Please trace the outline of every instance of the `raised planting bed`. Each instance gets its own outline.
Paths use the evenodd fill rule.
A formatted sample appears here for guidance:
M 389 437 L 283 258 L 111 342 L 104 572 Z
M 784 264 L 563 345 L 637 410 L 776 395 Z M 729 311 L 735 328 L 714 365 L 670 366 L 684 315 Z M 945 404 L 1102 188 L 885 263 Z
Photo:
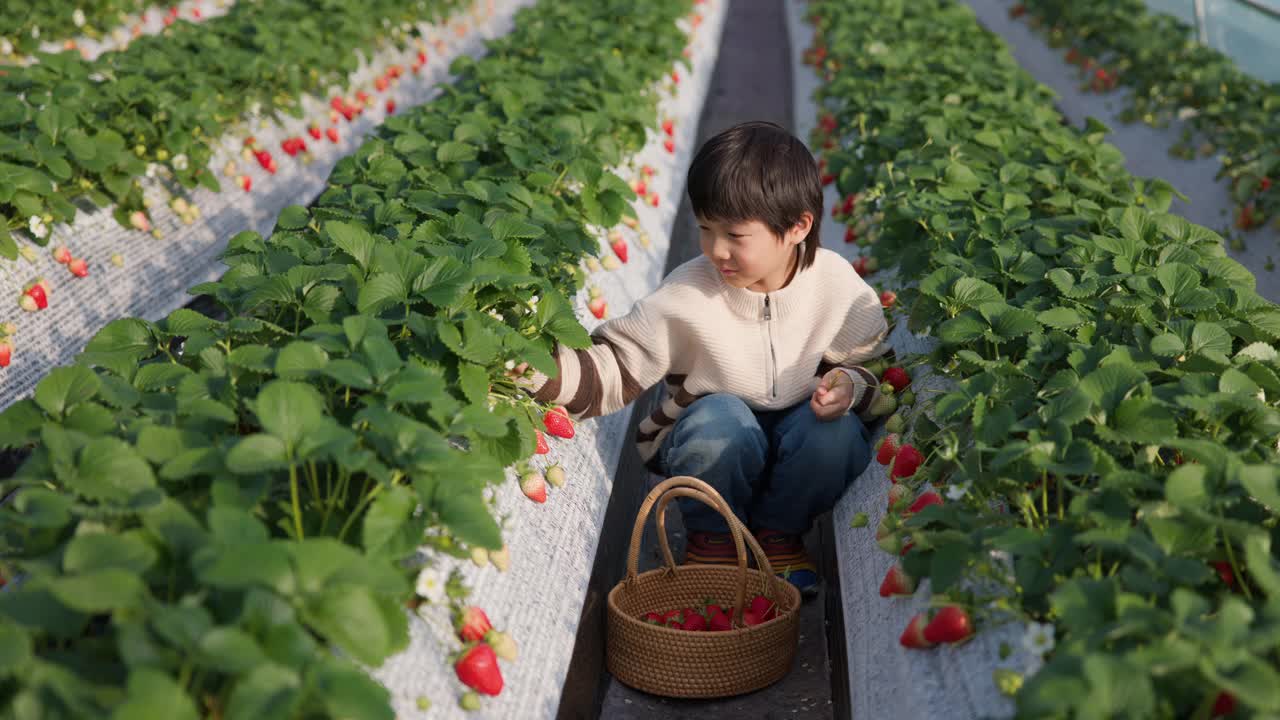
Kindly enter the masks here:
M 33 448 L 31 456 L 0 489 L 15 496 L 2 510 L 4 572 L 24 579 L 0 594 L 0 631 L 6 640 L 0 706 L 101 716 L 356 717 L 445 716 L 461 702 L 494 717 L 551 715 L 582 599 L 570 590 L 575 572 L 584 584 L 593 555 L 592 508 L 603 508 L 622 417 L 582 424 L 571 441 L 551 438 L 548 459 L 560 461 L 570 482 L 536 505 L 517 493 L 513 466 L 534 456 L 549 408 L 535 407 L 505 376 L 516 361 L 546 368 L 552 339 L 581 345 L 587 285 L 598 285 L 618 312 L 658 281 L 671 208 L 672 164 L 687 161 L 696 113 L 716 46 L 721 4 L 678 3 L 581 2 L 542 3 L 517 15 L 515 28 L 482 59 L 456 62 L 457 82 L 437 100 L 391 120 L 353 156 L 340 161 L 315 204 L 286 208 L 269 239 L 245 232 L 230 242 L 223 278 L 194 288 L 222 305 L 226 321 L 178 310 L 160 323 L 117 319 L 97 334 L 76 365 L 57 369 L 0 417 L 0 439 Z M 488 603 L 486 588 L 502 587 L 491 618 L 519 647 L 520 662 L 501 661 L 509 688 L 493 699 L 465 693 L 444 652 L 463 649 L 457 637 L 428 639 L 466 605 Z M 647 163 L 655 170 L 636 229 L 621 227 L 629 252 L 605 232 L 635 212 L 631 181 Z M 563 577 L 543 552 L 579 558 Z M 665 113 L 673 115 L 673 138 L 657 134 Z M 593 275 L 592 255 L 601 267 L 640 271 Z M 679 61 L 687 47 L 694 73 Z
M 1098 122 L 1079 130 L 1063 125 L 1052 95 L 1022 71 L 965 6 L 943 1 L 883 2 L 814 2 L 807 9 L 819 31 L 805 55 L 824 75 L 814 139 L 842 200 L 856 193 L 849 220 L 882 269 L 869 277 L 897 289 L 903 317 L 892 337 L 906 363 L 919 398 L 904 416 L 903 442 L 919 450 L 923 463 L 907 472 L 890 462 L 906 497 L 886 499 L 891 482 L 873 473 L 836 510 L 841 557 L 864 565 L 871 542 L 890 552 L 886 557 L 917 582 L 885 583 L 910 598 L 872 597 L 870 571 L 840 573 L 860 585 L 845 590 L 854 716 L 893 706 L 920 717 L 1021 716 L 1207 717 L 1229 711 L 1272 713 L 1280 709 L 1275 636 L 1280 578 L 1271 545 L 1280 493 L 1277 461 L 1280 309 L 1256 294 L 1254 275 L 1226 256 L 1221 236 L 1167 212 L 1173 193 L 1167 182 L 1132 177 Z M 909 627 L 919 611 L 923 638 Z

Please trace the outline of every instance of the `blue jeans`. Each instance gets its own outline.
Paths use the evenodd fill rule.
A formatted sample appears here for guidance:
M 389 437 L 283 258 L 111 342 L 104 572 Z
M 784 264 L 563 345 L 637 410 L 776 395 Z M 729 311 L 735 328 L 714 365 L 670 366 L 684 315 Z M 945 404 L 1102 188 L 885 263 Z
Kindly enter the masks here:
M 817 516 L 832 508 L 850 484 L 868 465 L 871 457 L 870 434 L 859 418 L 850 413 L 828 423 L 818 420 L 807 401 L 779 411 L 752 411 L 741 398 L 727 394 L 713 394 L 696 400 L 682 414 L 663 441 L 655 458 L 657 468 L 666 476 L 690 475 L 710 484 L 724 497 L 740 520 L 751 529 L 765 528 L 790 533 L 806 533 Z M 678 499 L 686 530 L 727 533 L 729 528 L 719 513 L 697 500 Z

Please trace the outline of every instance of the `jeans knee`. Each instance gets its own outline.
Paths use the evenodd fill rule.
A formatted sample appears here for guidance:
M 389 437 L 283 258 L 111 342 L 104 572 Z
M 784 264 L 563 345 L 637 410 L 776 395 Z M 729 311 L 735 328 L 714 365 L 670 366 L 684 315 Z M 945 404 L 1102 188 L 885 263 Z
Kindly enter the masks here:
M 758 470 L 764 467 L 768 445 L 767 439 L 754 414 L 740 398 L 726 394 L 713 394 L 697 400 L 684 411 L 673 429 L 672 445 L 667 461 L 672 468 L 680 467 L 690 474 L 695 470 L 706 470 L 729 461 L 741 462 L 744 468 Z
M 802 453 L 816 459 L 819 464 L 848 465 L 847 469 L 856 475 L 865 468 L 870 456 L 869 443 L 869 434 L 860 419 L 850 413 L 831 421 L 820 421 L 806 403 L 789 416 L 780 428 L 780 451 L 783 456 Z

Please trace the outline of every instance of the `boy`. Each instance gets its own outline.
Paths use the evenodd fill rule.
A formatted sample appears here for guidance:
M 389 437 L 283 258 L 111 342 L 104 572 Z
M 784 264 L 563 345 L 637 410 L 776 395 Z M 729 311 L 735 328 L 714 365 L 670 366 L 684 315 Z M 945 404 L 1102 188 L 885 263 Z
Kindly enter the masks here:
M 561 403 L 576 418 L 617 412 L 661 379 L 668 393 L 660 408 L 640 423 L 636 444 L 652 470 L 665 476 L 691 475 L 713 485 L 760 541 L 775 570 L 807 594 L 817 590 L 818 575 L 800 540 L 816 516 L 830 509 L 870 461 L 869 432 L 863 424 L 878 394 L 878 379 L 858 364 L 886 353 L 888 330 L 877 295 L 840 255 L 817 246 L 824 199 L 817 165 L 805 145 L 776 124 L 750 121 L 720 133 L 701 147 L 688 172 L 687 188 L 700 231 L 701 257 L 677 267 L 654 293 L 639 301 L 627 315 L 604 323 L 593 334 L 593 346 L 586 350 L 556 349 L 559 373 L 553 380 L 536 373 L 526 382 L 538 401 Z M 679 499 L 688 538 L 686 563 L 736 563 L 736 554 L 724 518 L 701 502 Z

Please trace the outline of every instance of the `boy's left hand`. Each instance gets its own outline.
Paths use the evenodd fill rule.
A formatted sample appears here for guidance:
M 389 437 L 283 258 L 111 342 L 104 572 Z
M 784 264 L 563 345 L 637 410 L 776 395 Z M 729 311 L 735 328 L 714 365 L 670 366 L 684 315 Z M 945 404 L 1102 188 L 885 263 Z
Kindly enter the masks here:
M 824 422 L 830 422 L 838 419 L 846 413 L 853 399 L 853 385 L 848 375 L 839 370 L 830 370 L 823 378 L 811 399 L 811 408 L 818 419 Z

